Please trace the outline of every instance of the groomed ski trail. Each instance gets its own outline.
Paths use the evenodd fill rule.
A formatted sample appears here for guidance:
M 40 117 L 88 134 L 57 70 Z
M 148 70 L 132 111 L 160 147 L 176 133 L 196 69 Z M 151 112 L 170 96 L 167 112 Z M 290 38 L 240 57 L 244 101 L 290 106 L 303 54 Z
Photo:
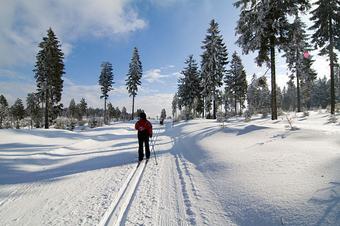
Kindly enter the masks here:
M 127 179 L 119 191 L 115 199 L 112 203 L 110 207 L 104 215 L 102 219 L 99 224 L 99 226 L 111 226 L 121 225 L 124 220 L 135 195 L 137 187 L 140 183 L 142 177 L 147 164 L 147 161 L 142 161 L 129 175 Z
M 107 211 L 105 213 L 100 222 L 98 226 L 124 225 L 128 213 L 131 205 L 133 201 L 140 183 L 142 179 L 147 163 L 154 157 L 155 162 L 157 162 L 155 154 L 153 153 L 155 144 L 156 144 L 161 128 L 156 128 L 154 133 L 154 137 L 150 143 L 150 147 L 151 155 L 149 160 L 143 160 L 139 165 L 139 162 L 135 169 L 131 171 L 122 187 L 120 188 L 119 192 Z
M 225 213 L 217 196 L 210 191 L 209 186 L 205 180 L 204 176 L 189 162 L 183 157 L 181 153 L 187 147 L 182 143 L 188 141 L 180 137 L 173 137 L 172 128 L 164 127 L 168 129 L 161 131 L 157 144 L 157 156 L 159 156 L 159 165 L 149 161 L 147 169 L 145 170 L 143 178 L 136 190 L 136 194 L 122 225 L 152 225 L 156 226 L 161 225 L 169 226 L 176 225 L 234 225 Z

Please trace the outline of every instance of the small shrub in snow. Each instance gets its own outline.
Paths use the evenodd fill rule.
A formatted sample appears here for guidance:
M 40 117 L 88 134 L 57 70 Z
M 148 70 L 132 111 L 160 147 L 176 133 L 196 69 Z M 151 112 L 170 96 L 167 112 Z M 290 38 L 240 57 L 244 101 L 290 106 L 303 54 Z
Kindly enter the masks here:
M 267 118 L 268 117 L 268 113 L 267 112 L 263 112 L 262 117 L 263 118 Z
M 218 111 L 216 115 L 217 121 L 218 122 L 224 122 L 225 120 L 225 116 L 223 112 L 222 111 Z
M 304 111 L 303 114 L 304 117 L 308 117 L 310 115 L 308 111 Z
M 289 126 L 290 130 L 297 130 L 297 128 L 293 126 L 293 121 L 294 123 L 293 118 L 291 115 L 287 114 L 286 113 L 286 117 L 288 124 L 288 128 Z
M 54 128 L 57 129 L 65 129 L 68 127 L 66 126 L 70 124 L 70 120 L 67 118 L 61 117 L 57 117 L 59 118 L 55 119 L 55 123 Z
M 282 109 L 280 108 L 278 108 L 277 112 L 278 116 L 280 116 L 284 115 L 284 113 Z
M 336 116 L 334 115 L 330 115 L 329 119 L 328 120 L 329 123 L 336 123 L 338 121 Z
M 339 113 L 340 111 L 340 103 L 336 103 L 335 106 L 335 112 Z
M 252 115 L 250 111 L 248 110 L 247 110 L 244 112 L 245 122 L 250 122 L 251 121 L 251 117 Z
M 79 126 L 83 126 L 87 123 L 86 122 L 85 120 L 82 120 L 78 121 L 78 123 Z
M 96 119 L 95 118 L 91 118 L 88 123 L 88 124 L 90 128 L 94 128 L 97 127 L 98 123 Z

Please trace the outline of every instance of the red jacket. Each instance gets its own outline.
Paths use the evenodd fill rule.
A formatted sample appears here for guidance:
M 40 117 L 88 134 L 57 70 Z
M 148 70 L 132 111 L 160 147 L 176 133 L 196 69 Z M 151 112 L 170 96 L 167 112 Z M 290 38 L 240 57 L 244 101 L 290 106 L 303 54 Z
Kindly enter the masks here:
M 135 125 L 135 129 L 139 131 L 140 132 L 144 131 L 145 130 L 146 130 L 149 136 L 152 137 L 152 125 L 148 120 L 144 119 L 140 119 Z

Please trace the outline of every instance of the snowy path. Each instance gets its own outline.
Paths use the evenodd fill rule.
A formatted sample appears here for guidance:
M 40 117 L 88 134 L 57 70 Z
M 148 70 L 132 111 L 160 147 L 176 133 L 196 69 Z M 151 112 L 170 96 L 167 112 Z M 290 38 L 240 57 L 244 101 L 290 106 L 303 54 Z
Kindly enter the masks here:
M 193 120 L 163 127 L 155 126 L 159 133 L 155 148 L 159 165 L 155 164 L 153 153 L 147 165 L 136 168 L 137 150 L 136 134 L 133 128 L 133 123 L 119 123 L 94 130 L 73 132 L 54 130 L 0 130 L 0 225 L 238 225 L 242 226 L 255 225 L 313 225 L 317 226 L 330 225 L 340 225 L 340 126 L 327 124 L 325 115 L 315 114 L 305 119 L 297 118 L 295 125 L 300 129 L 292 131 L 287 129 L 285 120 L 272 121 L 268 119 L 256 119 L 248 124 L 238 119 L 231 120 L 224 129 L 220 124 L 210 120 Z

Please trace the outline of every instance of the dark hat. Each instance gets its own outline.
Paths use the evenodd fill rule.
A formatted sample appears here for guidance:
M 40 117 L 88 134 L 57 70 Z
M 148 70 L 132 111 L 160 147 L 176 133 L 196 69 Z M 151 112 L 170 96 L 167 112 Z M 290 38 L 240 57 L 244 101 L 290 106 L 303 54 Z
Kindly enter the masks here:
M 146 119 L 146 114 L 143 112 L 140 113 L 140 118 L 142 119 Z

